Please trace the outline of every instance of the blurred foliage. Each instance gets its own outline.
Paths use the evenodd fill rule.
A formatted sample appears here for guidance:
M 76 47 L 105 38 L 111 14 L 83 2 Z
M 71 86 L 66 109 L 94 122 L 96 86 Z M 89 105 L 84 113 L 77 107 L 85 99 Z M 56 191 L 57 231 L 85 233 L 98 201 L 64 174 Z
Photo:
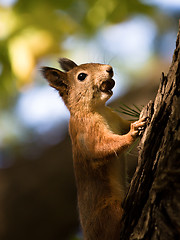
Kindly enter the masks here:
M 143 4 L 137 0 L 80 0 L 30 0 L 17 0 L 11 6 L 7 7 L 0 6 L 0 93 L 1 99 L 0 104 L 0 108 L 10 106 L 16 99 L 18 91 L 23 90 L 24 86 L 32 83 L 34 78 L 35 68 L 42 57 L 46 55 L 59 54 L 63 51 L 62 43 L 65 39 L 74 34 L 81 34 L 91 36 L 102 26 L 109 23 L 113 24 L 124 20 L 129 16 L 138 12 L 139 13 L 152 14 L 152 7 Z

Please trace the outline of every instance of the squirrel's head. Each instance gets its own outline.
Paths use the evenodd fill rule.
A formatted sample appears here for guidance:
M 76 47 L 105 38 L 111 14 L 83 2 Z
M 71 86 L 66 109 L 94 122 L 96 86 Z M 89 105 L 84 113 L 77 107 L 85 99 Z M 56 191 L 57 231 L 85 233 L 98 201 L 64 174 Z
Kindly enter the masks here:
M 42 71 L 43 75 L 48 81 L 50 86 L 58 90 L 60 95 L 64 101 L 69 110 L 73 107 L 77 106 L 92 107 L 103 104 L 113 95 L 112 89 L 115 84 L 114 80 L 112 79 L 113 75 L 113 68 L 109 65 L 94 63 L 90 63 L 78 65 L 72 61 L 66 58 L 61 58 L 59 61 L 60 65 L 64 72 L 54 68 L 47 67 L 43 67 L 41 71 Z

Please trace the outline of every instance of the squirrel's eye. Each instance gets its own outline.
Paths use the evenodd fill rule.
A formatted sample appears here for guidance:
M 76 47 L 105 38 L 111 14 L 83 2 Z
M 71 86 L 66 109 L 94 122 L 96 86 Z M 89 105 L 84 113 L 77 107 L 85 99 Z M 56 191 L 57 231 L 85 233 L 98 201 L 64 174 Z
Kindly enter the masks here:
M 87 76 L 88 75 L 84 73 L 80 73 L 78 76 L 78 80 L 83 81 Z

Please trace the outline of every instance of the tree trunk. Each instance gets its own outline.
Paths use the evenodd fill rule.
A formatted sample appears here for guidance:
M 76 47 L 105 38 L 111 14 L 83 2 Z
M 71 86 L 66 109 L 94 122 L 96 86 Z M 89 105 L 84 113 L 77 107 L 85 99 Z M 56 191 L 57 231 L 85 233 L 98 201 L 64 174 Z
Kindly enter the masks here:
M 177 38 L 176 47 L 174 52 L 172 64 L 167 75 L 162 74 L 162 76 L 158 92 L 154 101 L 150 101 L 148 105 L 142 111 L 141 116 L 149 116 L 149 122 L 144 133 L 139 146 L 139 153 L 138 166 L 130 185 L 129 190 L 123 204 L 124 210 L 125 212 L 122 221 L 122 228 L 120 238 L 122 240 L 133 240 L 137 239 L 154 240 L 173 240 L 180 239 L 180 125 L 180 53 L 180 26 Z

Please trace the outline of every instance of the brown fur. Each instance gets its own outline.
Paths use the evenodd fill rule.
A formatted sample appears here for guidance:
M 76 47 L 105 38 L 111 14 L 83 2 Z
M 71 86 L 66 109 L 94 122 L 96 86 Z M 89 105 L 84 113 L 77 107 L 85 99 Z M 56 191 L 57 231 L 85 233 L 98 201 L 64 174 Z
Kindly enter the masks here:
M 48 80 L 50 85 L 58 90 L 71 114 L 70 118 L 69 129 L 72 142 L 73 161 L 78 195 L 78 204 L 81 224 L 83 230 L 84 240 L 115 240 L 119 238 L 120 222 L 123 212 L 121 205 L 123 199 L 125 195 L 126 185 L 126 169 L 124 155 L 124 150 L 128 148 L 138 135 L 138 128 L 145 125 L 144 118 L 130 125 L 130 122 L 124 120 L 109 108 L 105 106 L 105 102 L 112 96 L 111 88 L 115 85 L 112 79 L 113 73 L 111 66 L 102 64 L 89 63 L 77 66 L 74 62 L 68 59 L 60 59 L 60 63 L 65 72 L 55 69 L 46 67 L 42 68 L 43 75 Z M 79 81 L 78 77 L 81 73 L 86 74 L 85 79 Z

